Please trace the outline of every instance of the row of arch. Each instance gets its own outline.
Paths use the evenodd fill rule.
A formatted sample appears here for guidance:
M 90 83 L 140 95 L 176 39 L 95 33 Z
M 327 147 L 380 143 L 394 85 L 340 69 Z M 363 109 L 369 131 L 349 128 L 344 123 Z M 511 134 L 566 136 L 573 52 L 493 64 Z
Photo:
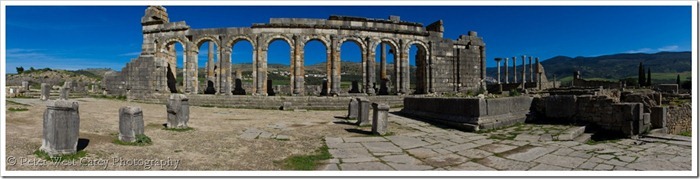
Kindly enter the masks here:
M 216 93 L 231 94 L 234 82 L 231 69 L 233 48 L 241 41 L 246 41 L 252 45 L 252 67 L 253 89 L 252 93 L 262 95 L 267 94 L 267 67 L 268 49 L 271 43 L 279 40 L 287 43 L 290 48 L 290 90 L 295 94 L 304 94 L 305 81 L 304 58 L 305 45 L 313 41 L 319 41 L 326 49 L 326 90 L 331 94 L 340 93 L 341 71 L 340 72 L 341 62 L 340 56 L 342 44 L 349 42 L 359 47 L 361 53 L 362 71 L 362 92 L 373 94 L 385 84 L 381 81 L 385 78 L 393 84 L 392 92 L 422 94 L 432 92 L 432 61 L 430 51 L 430 44 L 420 39 L 368 38 L 354 36 L 314 35 L 263 34 L 254 36 L 248 35 L 234 35 L 221 38 L 217 36 L 205 35 L 197 37 L 177 36 L 159 38 L 153 43 L 159 55 L 168 59 L 169 66 L 168 77 L 168 90 L 172 92 L 193 93 L 199 93 L 198 60 L 199 49 L 203 44 L 208 42 L 216 46 L 215 50 L 216 68 L 211 68 L 214 73 L 207 73 L 207 89 L 213 88 Z M 387 76 L 378 76 L 375 72 L 381 64 L 386 64 L 388 60 L 384 59 L 377 66 L 377 50 L 380 45 L 385 45 L 391 49 L 393 55 L 394 72 L 389 80 Z M 415 84 L 411 84 L 409 58 L 409 51 L 413 45 L 417 48 L 415 63 L 417 67 L 414 75 Z M 173 85 L 178 61 L 183 61 L 182 84 Z M 184 51 L 182 60 L 178 60 L 175 48 L 176 43 L 180 43 Z M 178 85 L 183 88 L 178 91 Z M 412 90 L 411 85 L 415 86 Z

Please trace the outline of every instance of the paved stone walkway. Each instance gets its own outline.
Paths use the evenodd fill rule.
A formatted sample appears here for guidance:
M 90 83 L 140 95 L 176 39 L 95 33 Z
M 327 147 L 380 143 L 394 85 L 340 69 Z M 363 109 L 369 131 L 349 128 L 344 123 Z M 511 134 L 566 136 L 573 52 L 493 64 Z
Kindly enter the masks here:
M 324 170 L 691 170 L 691 146 L 678 145 L 660 140 L 650 142 L 641 140 L 627 139 L 583 143 L 567 138 L 567 134 L 580 130 L 575 126 L 524 124 L 489 132 L 477 133 L 464 132 L 457 130 L 437 127 L 427 123 L 390 114 L 389 131 L 400 129 L 404 131 L 389 136 L 337 137 L 326 137 L 325 142 L 334 158 L 327 161 Z M 364 130 L 370 129 L 358 128 Z

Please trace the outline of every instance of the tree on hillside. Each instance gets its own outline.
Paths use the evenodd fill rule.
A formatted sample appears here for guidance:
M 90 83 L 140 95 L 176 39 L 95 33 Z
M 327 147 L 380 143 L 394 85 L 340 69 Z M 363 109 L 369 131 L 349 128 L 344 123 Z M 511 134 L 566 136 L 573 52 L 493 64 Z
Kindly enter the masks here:
M 20 66 L 21 67 L 16 67 L 17 74 L 20 74 L 24 72 L 24 68 Z
M 638 76 L 638 82 L 639 86 L 644 86 L 645 82 L 646 82 L 645 77 L 644 71 L 644 67 L 642 62 L 641 61 L 639 65 Z
M 648 69 L 647 72 L 647 76 L 646 80 L 647 80 L 646 84 L 647 86 L 651 86 L 652 85 L 651 80 L 651 75 L 650 68 L 646 68 Z
M 681 86 L 680 74 L 677 74 L 677 77 L 676 82 L 678 86 Z

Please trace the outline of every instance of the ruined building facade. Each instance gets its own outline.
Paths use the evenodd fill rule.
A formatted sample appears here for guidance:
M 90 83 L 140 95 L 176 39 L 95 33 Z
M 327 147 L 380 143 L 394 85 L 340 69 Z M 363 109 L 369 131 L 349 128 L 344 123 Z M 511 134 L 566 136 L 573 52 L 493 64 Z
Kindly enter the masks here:
M 235 84 L 235 71 L 231 69 L 231 64 L 237 60 L 231 58 L 232 48 L 237 42 L 248 41 L 253 47 L 253 70 L 253 95 L 267 95 L 268 89 L 267 53 L 269 44 L 275 40 L 282 40 L 290 45 L 290 91 L 298 95 L 304 94 L 304 46 L 310 41 L 321 41 L 326 48 L 326 60 L 327 84 L 323 85 L 330 94 L 347 93 L 340 90 L 341 71 L 340 46 L 345 42 L 352 42 L 359 46 L 362 54 L 362 93 L 375 94 L 380 82 L 376 80 L 378 75 L 392 83 L 391 90 L 400 94 L 419 94 L 453 92 L 461 92 L 483 88 L 486 69 L 485 64 L 485 44 L 476 32 L 471 31 L 455 40 L 443 38 L 444 27 L 441 20 L 425 26 L 419 23 L 402 21 L 398 16 L 392 16 L 388 19 L 374 19 L 355 17 L 331 16 L 327 19 L 271 18 L 269 23 L 254 24 L 250 27 L 195 29 L 191 29 L 184 21 L 170 22 L 165 8 L 158 6 L 152 6 L 147 8 L 141 21 L 143 36 L 142 51 L 139 57 L 128 63 L 116 77 L 109 79 L 124 80 L 121 82 L 108 82 L 104 84 L 123 84 L 130 98 L 148 98 L 149 94 L 182 93 L 190 94 L 203 93 L 197 76 L 199 47 L 205 43 L 212 43 L 217 47 L 213 49 L 218 60 L 214 62 L 210 56 L 206 69 L 208 88 L 213 88 L 216 94 L 231 95 Z M 377 63 L 374 56 L 382 54 L 375 49 L 381 44 L 387 44 L 395 53 L 393 66 L 387 66 L 385 59 Z M 417 67 L 415 88 L 410 90 L 409 48 L 414 45 L 418 47 L 415 63 Z M 176 43 L 182 44 L 184 51 L 182 80 L 182 84 L 176 83 L 177 59 L 175 48 Z M 382 66 L 395 69 L 393 75 L 383 72 L 375 73 Z M 107 85 L 104 90 L 109 91 L 112 86 Z

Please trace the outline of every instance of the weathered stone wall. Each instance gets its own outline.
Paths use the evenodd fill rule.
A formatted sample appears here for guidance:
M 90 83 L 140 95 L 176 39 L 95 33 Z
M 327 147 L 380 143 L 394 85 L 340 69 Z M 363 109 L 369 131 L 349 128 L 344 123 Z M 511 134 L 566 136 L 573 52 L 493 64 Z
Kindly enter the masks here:
M 645 121 L 643 117 L 644 113 L 643 107 L 644 103 L 619 103 L 613 98 L 602 95 L 552 95 L 535 99 L 533 103 L 533 115 L 535 120 L 541 120 L 558 123 L 587 123 L 594 124 L 604 130 L 619 132 L 626 135 L 636 135 L 648 130 L 651 126 L 650 121 Z
M 597 88 L 602 86 L 603 88 L 610 89 L 619 89 L 621 88 L 621 84 L 620 82 L 616 82 L 597 80 L 593 80 L 577 79 L 573 79 L 572 82 L 572 86 L 577 87 L 592 87 Z
M 349 99 L 357 97 L 327 97 L 305 96 L 249 96 L 233 95 L 227 96 L 203 95 L 193 94 L 187 96 L 189 99 L 189 104 L 192 106 L 230 107 L 235 108 L 246 108 L 269 109 L 278 109 L 282 106 L 284 102 L 291 102 L 291 108 L 317 110 L 343 110 L 347 109 Z M 393 107 L 402 106 L 403 102 L 402 97 L 396 96 L 365 96 L 370 102 L 385 103 Z M 170 94 L 154 94 L 150 97 L 145 99 L 133 99 L 133 101 L 139 102 L 165 104 Z
M 490 129 L 507 126 L 519 122 L 523 122 L 529 113 L 532 101 L 531 97 L 522 96 L 520 97 L 511 97 L 484 99 L 485 98 L 443 98 L 421 97 L 408 97 L 404 98 L 404 107 L 401 112 L 409 115 L 416 116 L 428 119 L 442 121 L 449 123 L 456 123 L 460 125 L 473 125 L 468 130 Z
M 666 125 L 667 130 L 671 134 L 679 134 L 683 132 L 687 132 L 692 130 L 692 110 L 691 105 L 686 103 L 687 104 L 683 104 L 676 106 L 670 106 L 668 109 L 668 113 Z
M 114 95 L 119 95 L 121 96 L 126 95 L 126 83 L 124 80 L 123 73 L 111 71 L 106 73 L 103 77 L 102 83 L 101 85 L 103 89 L 105 94 Z

